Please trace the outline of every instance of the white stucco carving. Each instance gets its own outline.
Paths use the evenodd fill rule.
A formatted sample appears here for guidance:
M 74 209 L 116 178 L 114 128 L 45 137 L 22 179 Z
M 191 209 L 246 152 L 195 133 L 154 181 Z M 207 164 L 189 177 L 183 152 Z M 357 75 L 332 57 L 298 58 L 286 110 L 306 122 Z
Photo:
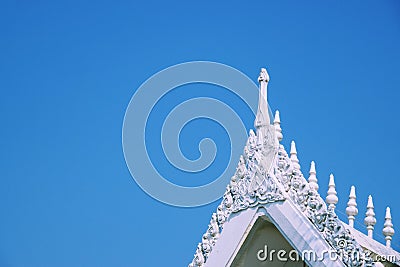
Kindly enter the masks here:
M 256 129 L 266 126 L 270 125 L 270 120 L 268 111 L 267 88 L 269 80 L 269 76 L 265 68 L 262 68 L 259 76 L 258 79 L 260 85 L 259 98 L 257 114 L 255 119 L 255 123 L 254 124 Z
M 219 236 L 224 234 L 224 226 L 233 217 L 237 218 L 241 213 L 257 207 L 263 207 L 268 213 L 269 209 L 273 210 L 280 203 L 289 203 L 299 211 L 297 213 L 304 217 L 309 227 L 313 227 L 320 236 L 339 256 L 345 266 L 363 267 L 375 266 L 368 250 L 362 248 L 346 225 L 340 221 L 335 213 L 335 206 L 338 201 L 333 175 L 330 176 L 328 195 L 325 202 L 318 193 L 318 186 L 314 185 L 315 166 L 311 166 L 310 174 L 311 178 L 310 184 L 301 172 L 294 143 L 292 144 L 290 157 L 279 141 L 281 137 L 280 120 L 279 116 L 275 116 L 274 125 L 269 124 L 268 110 L 266 104 L 259 104 L 259 113 L 265 114 L 257 114 L 255 122 L 256 134 L 251 129 L 243 154 L 239 160 L 238 166 L 225 192 L 221 203 L 213 215 L 208 228 L 197 248 L 194 258 L 188 267 L 207 266 L 207 260 L 218 240 Z M 384 233 L 389 243 L 394 232 L 391 223 L 390 210 L 385 225 Z M 260 89 L 265 89 L 269 79 L 268 74 L 262 70 L 259 79 Z M 355 196 L 351 192 L 350 197 L 350 207 L 354 208 Z M 266 101 L 266 95 L 260 92 L 260 102 Z M 357 213 L 352 209 L 349 213 L 353 216 Z M 315 240 L 309 240 L 311 244 Z
M 309 185 L 303 175 L 290 158 L 281 144 L 277 150 L 271 166 L 268 170 L 263 167 L 266 166 L 264 149 L 274 147 L 275 141 L 266 139 L 262 144 L 257 143 L 258 138 L 251 130 L 244 151 L 244 155 L 240 157 L 239 163 L 235 174 L 232 178 L 223 197 L 222 202 L 217 208 L 217 212 L 213 214 L 209 227 L 197 249 L 193 262 L 189 266 L 203 266 L 212 250 L 225 223 L 233 213 L 238 213 L 249 208 L 269 203 L 287 200 L 292 201 L 318 230 L 323 238 L 341 255 L 345 255 L 343 259 L 345 266 L 372 266 L 372 261 L 368 261 L 368 257 L 352 236 L 349 231 L 345 229 L 335 213 L 333 207 L 328 208 L 323 200 L 315 189 Z M 357 261 L 347 256 L 356 254 L 366 258 Z M 337 242 L 340 240 L 346 240 L 345 247 Z
M 276 131 L 276 135 L 278 139 L 278 141 L 281 141 L 283 138 L 282 130 L 280 124 L 281 123 L 280 119 L 280 115 L 278 109 L 275 113 L 273 125 L 274 125 Z
M 335 187 L 336 187 L 334 179 L 334 175 L 332 174 L 330 174 L 328 191 L 327 193 L 326 202 L 328 205 L 334 209 L 335 208 L 338 201 L 337 193 Z
M 373 230 L 376 223 L 376 221 L 374 209 L 373 200 L 371 195 L 369 195 L 368 199 L 366 216 L 364 220 L 364 222 L 367 227 L 368 233 L 368 237 L 373 238 Z
M 350 227 L 354 227 L 354 223 L 355 217 L 358 213 L 357 205 L 356 200 L 355 186 L 351 186 L 351 188 L 349 196 L 349 200 L 347 204 L 346 213 L 348 217 L 349 225 Z
M 311 188 L 312 186 L 317 192 L 319 188 L 318 181 L 318 180 L 316 176 L 316 171 L 315 162 L 313 161 L 311 161 L 309 175 L 308 181 Z
M 390 209 L 391 208 L 387 207 L 386 210 L 384 227 L 383 232 L 384 237 L 385 235 L 386 242 L 386 246 L 388 247 L 392 246 L 391 245 L 392 236 L 394 235 L 394 231 L 393 227 L 391 214 Z

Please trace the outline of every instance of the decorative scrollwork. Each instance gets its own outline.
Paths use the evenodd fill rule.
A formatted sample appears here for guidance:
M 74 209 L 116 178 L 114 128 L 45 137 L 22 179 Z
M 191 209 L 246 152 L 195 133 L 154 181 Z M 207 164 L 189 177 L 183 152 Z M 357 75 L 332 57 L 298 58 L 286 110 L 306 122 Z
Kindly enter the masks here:
M 256 134 L 251 130 L 244 150 L 244 154 L 240 159 L 235 173 L 226 189 L 221 203 L 212 217 L 208 229 L 204 235 L 202 241 L 198 246 L 193 261 L 188 267 L 203 266 L 212 250 L 224 225 L 232 214 L 258 205 L 290 199 L 316 227 L 323 237 L 338 254 L 345 265 L 349 267 L 366 267 L 375 266 L 368 252 L 364 251 L 338 218 L 333 208 L 329 208 L 314 188 L 310 186 L 299 169 L 294 166 L 283 146 L 278 144 L 276 137 L 270 134 L 271 128 L 267 126 L 258 129 Z M 268 163 L 273 163 L 269 167 Z
M 206 261 L 216 242 L 225 222 L 227 221 L 232 213 L 237 213 L 243 210 L 262 204 L 285 200 L 282 190 L 279 189 L 278 183 L 274 174 L 270 174 L 266 168 L 269 157 L 274 156 L 275 152 L 273 149 L 275 148 L 275 139 L 271 132 L 274 128 L 270 127 L 268 129 L 260 131 L 261 134 L 257 135 L 252 131 L 250 131 L 249 137 L 246 145 L 244 149 L 244 155 L 240 159 L 235 173 L 226 189 L 221 203 L 218 207 L 216 213 L 213 214 L 207 231 L 203 236 L 202 240 L 197 249 L 193 260 L 189 267 L 202 266 Z M 268 150 L 272 150 L 271 152 L 265 152 Z
M 300 170 L 294 167 L 282 144 L 279 148 L 277 160 L 273 170 L 285 189 L 290 198 L 295 204 L 307 217 L 321 233 L 324 238 L 340 256 L 344 264 L 349 267 L 370 266 L 374 265 L 372 259 L 368 253 L 364 251 L 351 234 L 344 226 L 335 213 L 334 209 L 331 207 L 328 208 L 326 204 L 315 189 L 310 187 Z

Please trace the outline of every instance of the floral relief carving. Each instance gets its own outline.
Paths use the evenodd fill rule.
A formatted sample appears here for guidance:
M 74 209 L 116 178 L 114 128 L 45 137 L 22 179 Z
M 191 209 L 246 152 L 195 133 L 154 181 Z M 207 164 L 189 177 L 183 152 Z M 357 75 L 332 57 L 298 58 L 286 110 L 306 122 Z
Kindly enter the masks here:
M 235 173 L 232 177 L 223 196 L 221 203 L 217 208 L 217 212 L 213 214 L 208 228 L 197 248 L 193 261 L 189 265 L 189 267 L 199 266 L 203 266 L 216 242 L 225 222 L 227 221 L 232 213 L 237 213 L 243 210 L 262 204 L 285 200 L 283 193 L 280 189 L 277 181 L 273 174 L 269 174 L 265 167 L 265 160 L 266 154 L 262 151 L 267 149 L 271 150 L 271 142 L 273 135 L 269 134 L 265 134 L 262 140 L 257 137 L 253 131 L 250 131 L 249 137 L 246 145 L 244 149 L 244 154 L 241 156 Z
M 333 208 L 328 208 L 325 202 L 314 188 L 310 187 L 300 170 L 294 167 L 287 153 L 282 145 L 277 145 L 277 140 L 275 136 L 268 134 L 269 129 L 262 128 L 257 131 L 257 135 L 251 130 L 243 154 L 240 158 L 236 171 L 225 192 L 221 203 L 212 217 L 208 228 L 196 250 L 193 261 L 188 267 L 203 266 L 212 250 L 225 224 L 231 215 L 255 206 L 290 199 L 314 225 L 329 244 L 338 254 L 345 265 L 350 267 L 375 266 L 369 254 L 365 252 L 338 218 Z M 268 168 L 267 157 L 272 165 Z M 272 152 L 274 157 L 268 158 Z

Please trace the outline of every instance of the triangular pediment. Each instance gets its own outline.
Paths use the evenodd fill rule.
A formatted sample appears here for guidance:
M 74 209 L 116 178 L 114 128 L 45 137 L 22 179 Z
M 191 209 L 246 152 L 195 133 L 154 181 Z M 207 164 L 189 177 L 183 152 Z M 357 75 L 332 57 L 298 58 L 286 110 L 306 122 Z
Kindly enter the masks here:
M 283 201 L 279 202 L 269 203 L 258 207 L 250 208 L 232 216 L 224 226 L 223 232 L 218 238 L 218 242 L 216 242 L 208 256 L 206 263 L 202 266 L 254 266 L 252 265 L 242 265 L 251 262 L 256 262 L 256 266 L 345 266 L 337 257 L 333 262 L 329 254 L 323 251 L 332 251 L 332 248 L 326 240 L 321 237 L 319 232 L 308 219 L 304 217 L 291 201 Z M 272 249 L 278 248 L 287 251 L 287 258 L 292 250 L 296 251 L 299 255 L 299 259 L 295 261 L 288 261 L 282 265 L 278 262 L 272 264 L 269 260 L 259 261 L 256 253 L 266 245 L 270 245 Z M 300 261 L 304 265 L 297 265 Z
M 295 249 L 281 233 L 275 225 L 265 216 L 259 216 L 252 227 L 239 250 L 233 260 L 231 266 L 234 267 L 245 267 L 249 266 L 256 267 L 261 267 L 265 266 L 274 267 L 303 267 L 307 265 L 302 259 L 299 252 Z

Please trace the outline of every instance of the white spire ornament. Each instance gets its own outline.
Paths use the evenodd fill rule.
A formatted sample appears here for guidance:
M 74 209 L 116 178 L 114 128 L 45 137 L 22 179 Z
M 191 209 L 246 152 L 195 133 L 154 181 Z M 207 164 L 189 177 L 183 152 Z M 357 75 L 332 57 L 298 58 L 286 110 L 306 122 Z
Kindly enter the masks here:
M 335 187 L 334 177 L 332 173 L 330 176 L 328 192 L 327 193 L 326 201 L 330 208 L 336 209 L 335 208 L 338 201 L 337 193 Z
M 283 138 L 282 130 L 280 124 L 281 123 L 280 119 L 280 115 L 279 110 L 276 110 L 273 124 L 275 128 L 276 135 L 279 141 L 281 141 Z
M 349 196 L 349 200 L 347 204 L 346 213 L 348 217 L 349 226 L 352 227 L 354 227 L 354 223 L 355 217 L 358 213 L 357 205 L 356 200 L 355 187 L 353 186 L 351 186 L 350 194 Z
M 296 169 L 300 170 L 299 160 L 298 159 L 297 154 L 296 145 L 294 141 L 292 141 L 291 144 L 290 154 L 290 158 Z
M 275 128 L 271 123 L 269 113 L 267 98 L 267 88 L 270 78 L 265 68 L 261 68 L 260 74 L 258 78 L 260 90 L 259 93 L 259 100 L 257 114 L 254 123 L 256 130 L 256 145 L 258 149 L 263 149 L 263 164 L 267 163 L 269 164 L 262 167 L 267 170 L 272 165 L 274 156 L 279 147 L 279 141 L 275 136 L 276 132 Z
M 265 68 L 261 68 L 260 74 L 258 78 L 258 81 L 260 85 L 259 98 L 258 109 L 254 125 L 256 129 L 260 128 L 264 126 L 270 125 L 270 121 L 268 109 L 267 98 L 267 89 L 268 83 L 270 79 L 268 74 Z
M 395 230 L 394 232 L 392 221 L 390 209 L 388 206 L 386 209 L 385 221 L 384 225 L 383 234 L 385 237 L 386 243 L 386 247 L 391 247 L 391 242 L 393 234 L 394 236 Z
M 316 175 L 315 161 L 311 161 L 311 164 L 309 174 L 308 183 L 309 181 L 309 186 L 317 191 L 318 191 L 319 187 L 318 182 Z
M 369 195 L 368 199 L 366 215 L 364 222 L 367 228 L 368 232 L 368 237 L 373 238 L 373 233 L 374 225 L 376 224 L 376 220 L 374 211 L 373 200 L 371 195 Z

